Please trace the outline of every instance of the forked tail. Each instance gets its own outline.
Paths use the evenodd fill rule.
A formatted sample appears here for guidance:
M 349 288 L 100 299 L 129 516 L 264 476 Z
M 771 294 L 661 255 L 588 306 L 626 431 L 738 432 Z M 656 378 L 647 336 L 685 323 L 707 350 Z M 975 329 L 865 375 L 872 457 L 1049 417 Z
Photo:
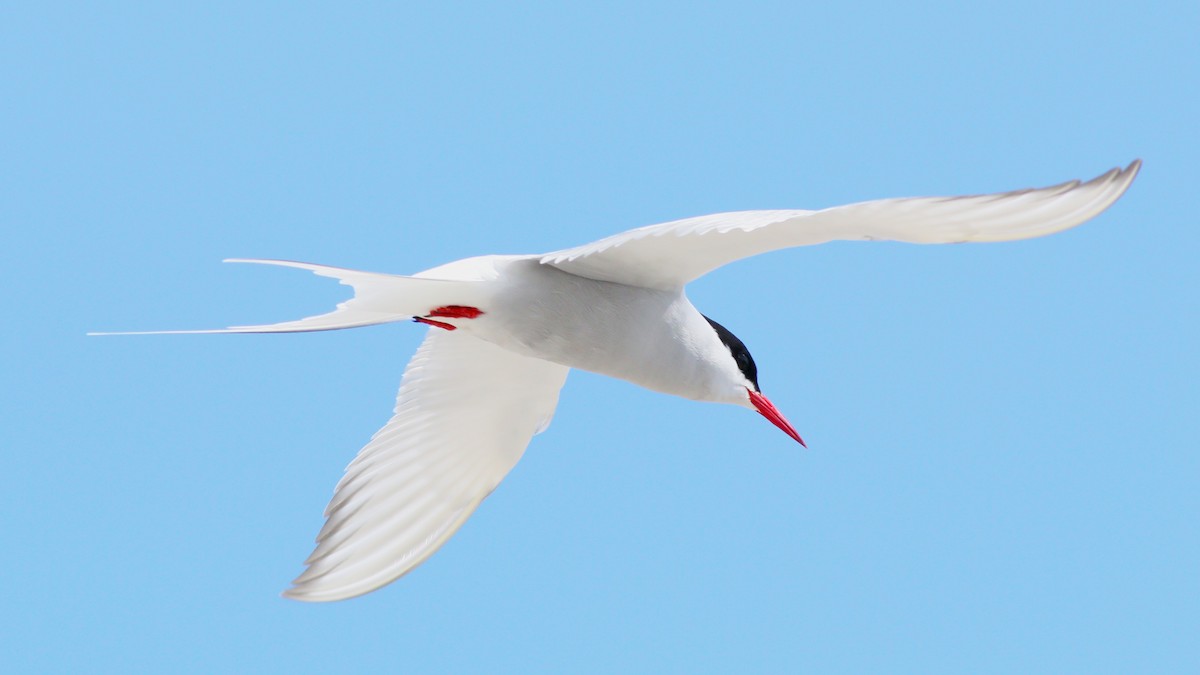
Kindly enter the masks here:
M 437 308 L 459 307 L 473 309 L 486 304 L 486 285 L 480 282 L 420 278 L 359 271 L 300 262 L 260 259 L 229 259 L 224 262 L 253 263 L 306 269 L 318 275 L 337 279 L 354 290 L 354 296 L 340 304 L 331 312 L 302 319 L 272 324 L 228 327 L 224 329 L 117 332 L 93 332 L 88 335 L 181 334 L 258 333 L 323 331 L 364 326 L 404 320 L 436 314 Z

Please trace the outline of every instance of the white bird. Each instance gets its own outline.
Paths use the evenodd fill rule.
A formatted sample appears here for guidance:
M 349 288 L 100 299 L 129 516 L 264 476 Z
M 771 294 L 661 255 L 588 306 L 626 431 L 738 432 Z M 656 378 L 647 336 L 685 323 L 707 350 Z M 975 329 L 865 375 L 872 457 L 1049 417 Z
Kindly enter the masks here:
M 231 259 L 310 270 L 352 287 L 355 295 L 327 314 L 283 323 L 202 331 L 158 331 L 162 333 L 255 333 L 333 330 L 412 319 L 431 327 L 405 371 L 393 415 L 348 466 L 325 512 L 327 519 L 306 568 L 283 595 L 304 601 L 334 601 L 375 591 L 415 568 L 447 541 L 516 464 L 532 437 L 548 427 L 569 369 L 577 368 L 630 381 L 652 390 L 696 400 L 725 403 L 756 410 L 800 444 L 800 435 L 758 388 L 756 365 L 742 341 L 693 306 L 684 293 L 685 284 L 728 262 L 769 251 L 836 240 L 887 240 L 920 243 L 994 242 L 1039 237 L 1074 227 L 1104 211 L 1126 191 L 1141 166 L 1136 161 L 1085 183 L 1074 181 L 1046 188 L 974 196 L 883 199 L 820 210 L 739 211 L 691 218 L 630 230 L 583 246 L 537 255 L 497 255 L 467 258 L 405 277 L 288 261 Z

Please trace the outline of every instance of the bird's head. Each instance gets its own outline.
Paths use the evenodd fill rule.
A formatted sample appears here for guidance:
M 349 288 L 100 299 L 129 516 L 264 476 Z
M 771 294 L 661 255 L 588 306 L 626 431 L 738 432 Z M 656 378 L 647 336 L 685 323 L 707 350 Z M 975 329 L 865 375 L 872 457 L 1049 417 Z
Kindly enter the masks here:
M 760 391 L 757 378 L 757 367 L 745 344 L 722 325 L 704 316 L 728 351 L 744 381 L 740 386 L 745 390 L 747 407 L 752 407 L 772 423 L 803 446 L 808 447 L 795 429 L 769 400 Z

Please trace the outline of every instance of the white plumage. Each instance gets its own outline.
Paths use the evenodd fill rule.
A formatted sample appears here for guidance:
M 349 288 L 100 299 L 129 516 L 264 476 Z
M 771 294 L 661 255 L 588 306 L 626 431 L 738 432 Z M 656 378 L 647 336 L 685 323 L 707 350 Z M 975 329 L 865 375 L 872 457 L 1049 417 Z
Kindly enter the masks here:
M 551 362 L 520 356 L 465 334 L 432 328 L 406 369 L 392 418 L 370 441 L 347 468 L 325 513 L 328 522 L 318 535 L 316 549 L 305 563 L 309 566 L 285 595 L 302 600 L 335 600 L 364 593 L 385 584 L 421 563 L 448 539 L 520 459 L 531 437 L 548 426 L 569 368 Z
M 740 340 L 695 309 L 684 294 L 686 283 L 729 262 L 768 251 L 835 240 L 889 240 L 922 243 L 996 242 L 1043 236 L 1078 225 L 1105 210 L 1125 192 L 1141 167 L 1137 161 L 1084 183 L 1075 181 L 1046 188 L 976 196 L 884 199 L 821 210 L 748 211 L 707 215 L 635 229 L 578 247 L 539 255 L 471 257 L 406 277 L 284 261 L 236 260 L 302 268 L 352 286 L 355 295 L 328 314 L 283 323 L 205 331 L 164 331 L 215 333 L 286 332 L 336 329 L 413 319 L 430 325 L 429 334 L 405 370 L 393 417 L 352 461 L 336 489 L 307 568 L 284 595 L 301 600 L 328 601 L 358 596 L 387 584 L 422 563 L 454 533 L 519 460 L 531 438 L 548 426 L 569 368 L 579 368 L 624 379 L 660 392 L 701 400 L 728 403 L 756 410 L 799 442 L 799 435 L 757 388 L 756 367 Z

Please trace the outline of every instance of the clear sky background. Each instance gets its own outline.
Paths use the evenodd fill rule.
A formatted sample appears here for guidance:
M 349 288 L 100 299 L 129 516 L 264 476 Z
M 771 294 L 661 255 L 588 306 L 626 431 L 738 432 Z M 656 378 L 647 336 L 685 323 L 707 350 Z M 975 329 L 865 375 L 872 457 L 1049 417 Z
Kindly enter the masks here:
M 1200 672 L 1200 400 L 1197 338 L 1200 4 L 1172 2 L 476 4 L 9 3 L 0 9 L 0 215 L 3 228 L 3 534 L 0 669 L 6 672 L 946 672 Z M 411 323 L 321 334 L 84 338 L 85 331 L 217 327 L 297 318 L 329 309 L 347 289 L 298 271 L 219 264 L 223 257 L 276 257 L 407 274 L 471 254 L 547 252 L 648 223 L 724 210 L 822 207 L 886 196 L 991 192 L 1090 177 L 1139 157 L 1147 164 L 1126 197 L 1090 224 L 1050 238 L 1009 244 L 947 247 L 846 243 L 779 252 L 724 268 L 690 287 L 692 301 L 747 342 L 759 365 L 762 386 L 810 443 L 806 452 L 751 411 L 673 399 L 583 372 L 570 375 L 555 422 L 456 537 L 416 572 L 371 596 L 332 605 L 301 604 L 278 597 L 307 555 L 340 470 L 389 415 L 401 370 L 425 331 Z

